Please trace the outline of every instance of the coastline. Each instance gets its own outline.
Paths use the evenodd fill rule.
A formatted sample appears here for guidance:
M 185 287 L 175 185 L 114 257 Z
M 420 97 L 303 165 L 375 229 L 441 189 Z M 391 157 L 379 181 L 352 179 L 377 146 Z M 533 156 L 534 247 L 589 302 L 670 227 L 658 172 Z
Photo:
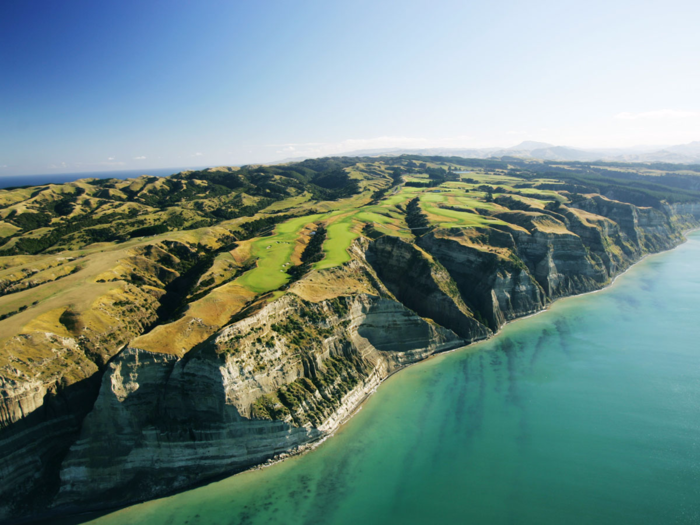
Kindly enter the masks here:
M 510 523 L 515 515 L 521 523 L 557 525 L 562 514 L 559 507 L 544 516 L 540 511 L 564 485 L 568 497 L 558 501 L 582 525 L 605 513 L 608 525 L 636 516 L 633 521 L 650 525 L 663 522 L 662 515 L 685 517 L 693 502 L 691 478 L 677 476 L 686 470 L 681 458 L 695 458 L 696 408 L 698 367 L 700 359 L 695 346 L 700 330 L 696 323 L 700 274 L 696 261 L 700 251 L 700 234 L 695 232 L 681 250 L 645 261 L 607 293 L 559 303 L 547 315 L 504 329 L 500 339 L 410 369 L 382 389 L 357 412 L 357 418 L 311 455 L 292 460 L 266 471 L 231 478 L 184 494 L 126 509 L 96 522 L 106 525 L 149 524 L 147 516 L 154 515 L 153 523 L 191 520 L 202 508 L 216 516 L 230 516 L 233 521 L 250 516 L 250 523 L 369 522 L 395 521 L 408 523 L 461 522 L 465 515 L 477 523 Z M 682 440 L 684 455 L 673 448 L 658 456 L 660 437 Z M 658 499 L 654 467 L 665 464 L 663 498 Z M 639 507 L 639 487 L 643 487 L 649 506 Z M 601 484 L 612 499 L 601 498 Z M 517 485 L 519 498 L 512 498 L 512 487 Z
M 479 345 L 492 340 L 501 334 L 504 328 L 510 324 L 529 319 L 549 311 L 552 306 L 564 300 L 582 297 L 611 289 L 618 279 L 626 274 L 641 263 L 651 257 L 670 253 L 688 242 L 688 234 L 700 230 L 699 226 L 682 231 L 682 241 L 671 248 L 658 252 L 646 254 L 636 261 L 623 271 L 613 276 L 610 282 L 598 289 L 572 295 L 556 298 L 539 311 L 507 321 L 497 331 L 481 339 L 473 341 L 467 344 L 438 352 L 418 361 L 404 365 L 391 372 L 364 395 L 353 410 L 338 423 L 332 431 L 317 440 L 308 443 L 286 453 L 280 454 L 261 464 L 253 466 L 231 475 L 233 476 L 247 472 L 265 469 L 291 458 L 309 453 L 333 436 L 357 414 L 361 411 L 363 405 L 378 389 L 384 382 L 400 372 L 412 366 L 420 364 L 441 356 L 459 351 L 477 352 Z
M 482 339 L 466 344 L 457 344 L 453 347 L 436 353 L 412 363 L 406 364 L 394 370 L 366 391 L 360 398 L 353 409 L 335 425 L 332 430 L 315 440 L 284 453 L 277 455 L 262 463 L 237 471 L 203 480 L 185 488 L 176 490 L 154 499 L 146 499 L 123 506 L 88 506 L 81 511 L 73 513 L 63 511 L 46 513 L 42 516 L 14 521 L 7 523 L 38 524 L 59 523 L 63 525 L 77 525 L 120 510 L 141 504 L 159 500 L 222 481 L 231 477 L 268 468 L 291 458 L 300 457 L 314 450 L 333 437 L 357 414 L 363 409 L 363 405 L 379 388 L 387 380 L 407 368 L 456 351 L 476 352 L 480 350 L 480 344 L 490 341 L 502 333 L 504 328 L 512 323 L 528 319 L 548 311 L 555 304 L 560 304 L 561 300 L 581 297 L 610 289 L 618 279 L 640 263 L 650 257 L 669 253 L 686 243 L 688 234 L 696 231 L 700 231 L 700 227 L 688 229 L 682 232 L 682 240 L 676 245 L 666 250 L 644 255 L 623 271 L 613 277 L 610 282 L 598 289 L 578 294 L 560 297 L 548 303 L 546 307 L 536 312 L 509 320 L 500 327 L 498 331 Z

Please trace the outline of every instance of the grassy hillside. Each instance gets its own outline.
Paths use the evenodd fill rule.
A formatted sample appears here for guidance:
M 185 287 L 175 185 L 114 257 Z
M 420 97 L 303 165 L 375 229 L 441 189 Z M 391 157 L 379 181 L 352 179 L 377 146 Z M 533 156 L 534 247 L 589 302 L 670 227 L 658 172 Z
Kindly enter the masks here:
M 643 256 L 681 243 L 683 230 L 700 224 L 699 175 L 692 171 L 664 171 L 663 166 L 528 162 L 518 159 L 477 160 L 458 158 L 401 156 L 372 158 L 328 158 L 277 166 L 252 166 L 184 172 L 160 179 L 145 176 L 130 180 L 81 180 L 64 184 L 0 190 L 0 440 L 9 480 L 2 498 L 34 508 L 49 504 L 59 487 L 59 472 L 69 451 L 84 450 L 90 469 L 106 447 L 100 436 L 120 436 L 116 455 L 102 458 L 116 467 L 105 476 L 131 488 L 128 457 L 145 457 L 148 472 L 159 472 L 162 456 L 139 455 L 147 443 L 181 444 L 184 448 L 166 447 L 177 465 L 175 476 L 182 478 L 181 456 L 209 447 L 220 417 L 237 426 L 233 433 L 257 450 L 262 430 L 309 423 L 329 430 L 340 418 L 343 400 L 353 387 L 368 392 L 391 370 L 436 352 L 485 338 L 510 320 L 539 311 L 556 298 L 598 289 Z M 284 438 L 261 456 L 240 458 L 239 466 L 248 466 L 290 446 Z M 39 471 L 24 468 L 40 456 L 46 458 Z M 82 470 L 88 492 L 93 488 L 91 470 Z M 192 480 L 214 472 L 196 466 Z M 92 445 L 73 447 L 84 434 Z
M 607 198 L 658 208 L 668 203 L 700 200 L 700 178 L 694 171 L 665 171 L 664 166 L 537 162 L 518 159 L 485 160 L 408 156 L 382 158 L 326 158 L 278 166 L 252 166 L 183 172 L 162 179 L 145 176 L 130 180 L 88 179 L 63 184 L 0 190 L 0 333 L 3 341 L 41 329 L 59 334 L 67 330 L 60 320 L 63 311 L 87 318 L 108 297 L 125 297 L 135 289 L 158 300 L 157 318 L 134 330 L 145 348 L 182 354 L 267 294 L 282 293 L 305 272 L 328 270 L 350 261 L 349 246 L 359 237 L 393 236 L 410 241 L 434 229 L 537 229 L 544 232 L 558 232 L 564 225 L 556 210 L 586 195 L 599 194 Z M 311 262 L 302 262 L 302 255 L 319 228 L 323 228 L 323 243 Z M 124 316 L 123 307 L 104 312 L 105 318 Z M 588 219 L 584 210 L 574 210 L 582 222 Z

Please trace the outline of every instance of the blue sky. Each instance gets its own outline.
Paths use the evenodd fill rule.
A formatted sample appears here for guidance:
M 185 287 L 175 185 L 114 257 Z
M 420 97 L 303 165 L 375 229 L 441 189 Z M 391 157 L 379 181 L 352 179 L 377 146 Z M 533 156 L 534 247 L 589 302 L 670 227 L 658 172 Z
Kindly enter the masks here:
M 0 14 L 0 175 L 235 164 L 268 161 L 301 155 L 323 155 L 359 149 L 393 147 L 454 147 L 511 146 L 523 140 L 538 140 L 583 147 L 613 147 L 646 144 L 673 144 L 700 140 L 700 2 L 681 1 L 488 1 L 246 1 L 64 1 L 2 0 Z

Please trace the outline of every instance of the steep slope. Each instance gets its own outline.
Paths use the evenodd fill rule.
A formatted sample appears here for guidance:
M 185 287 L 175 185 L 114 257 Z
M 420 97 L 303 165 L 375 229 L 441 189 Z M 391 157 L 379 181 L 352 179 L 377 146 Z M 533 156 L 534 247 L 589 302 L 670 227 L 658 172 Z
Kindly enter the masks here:
M 58 251 L 64 240 L 44 252 L 0 257 L 0 452 L 0 519 L 42 512 L 65 512 L 126 503 L 157 496 L 246 468 L 317 441 L 335 429 L 389 374 L 428 356 L 488 337 L 508 321 L 540 311 L 557 298 L 598 289 L 645 255 L 673 247 L 683 241 L 682 230 L 698 226 L 700 204 L 691 200 L 667 203 L 658 192 L 620 186 L 603 195 L 584 185 L 486 166 L 461 175 L 459 162 L 409 157 L 366 163 L 326 160 L 264 170 L 220 171 L 181 175 L 170 181 L 135 180 L 88 187 L 80 199 L 100 191 L 100 199 L 137 207 L 150 202 L 174 202 L 159 211 L 159 221 L 177 209 L 195 210 L 218 223 L 190 229 L 191 222 L 156 235 L 85 245 L 86 239 L 69 233 L 62 218 L 50 217 L 80 250 Z M 75 190 L 54 187 L 5 195 L 10 222 L 27 207 L 33 215 Z M 24 217 L 18 240 L 32 237 L 32 217 Z M 259 196 L 248 201 L 239 184 Z M 59 210 L 79 213 L 67 202 Z M 218 188 L 228 182 L 233 196 Z M 167 195 L 176 186 L 183 195 Z
M 496 329 L 507 321 L 539 311 L 556 297 L 598 289 L 610 280 L 605 267 L 594 263 L 580 237 L 570 232 L 528 232 L 515 228 L 507 232 L 489 230 L 469 236 L 462 230 L 437 230 L 416 239 L 416 244 L 391 237 L 355 242 L 353 260 L 342 268 L 311 273 L 291 287 L 290 292 L 271 302 L 265 301 L 255 313 L 228 326 L 181 358 L 130 348 L 119 355 L 106 372 L 95 408 L 86 419 L 80 436 L 61 465 L 61 489 L 54 505 L 77 505 L 87 500 L 116 504 L 156 496 L 217 475 L 234 472 L 315 441 L 334 430 L 382 380 L 397 369 L 438 352 L 478 340 L 492 333 L 473 313 Z M 359 292 L 312 301 L 301 298 L 319 292 L 313 280 Z M 644 237 L 655 247 L 665 233 L 652 225 L 636 227 L 639 240 Z M 647 249 L 641 245 L 621 267 L 630 264 Z M 115 444 L 105 454 L 104 436 L 111 436 Z M 611 261 L 615 255 L 604 250 L 596 255 Z
M 467 307 L 459 293 L 456 285 L 449 273 L 440 263 L 416 245 L 408 243 L 398 238 L 386 236 L 368 244 L 367 259 L 382 281 L 397 299 L 423 317 L 427 317 L 452 330 L 467 341 L 474 341 L 488 336 L 491 332 L 475 319 L 472 311 Z
M 116 504 L 156 496 L 210 477 L 242 469 L 316 440 L 335 428 L 392 371 L 436 352 L 462 345 L 463 341 L 451 332 L 418 317 L 396 301 L 377 295 L 359 294 L 310 303 L 290 293 L 260 309 L 256 314 L 229 325 L 204 345 L 190 352 L 184 359 L 128 347 L 107 369 L 94 410 L 86 418 L 81 434 L 60 468 L 61 487 L 55 505 L 77 505 L 87 500 Z M 111 446 L 105 449 L 105 435 Z
M 493 331 L 497 330 L 507 321 L 539 311 L 545 306 L 545 295 L 541 287 L 529 273 L 521 260 L 514 256 L 515 246 L 512 233 L 495 230 L 472 230 L 477 236 L 459 229 L 434 231 L 418 239 L 418 244 L 437 259 L 445 267 L 452 277 L 463 299 Z

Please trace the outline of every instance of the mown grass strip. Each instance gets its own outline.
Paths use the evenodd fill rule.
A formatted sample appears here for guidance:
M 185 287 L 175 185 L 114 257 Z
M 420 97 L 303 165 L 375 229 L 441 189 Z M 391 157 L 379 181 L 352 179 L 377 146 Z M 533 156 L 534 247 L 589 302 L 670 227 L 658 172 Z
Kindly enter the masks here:
M 319 270 L 329 268 L 343 264 L 351 259 L 348 250 L 352 242 L 359 236 L 359 232 L 355 230 L 352 215 L 335 222 L 328 226 L 327 231 L 327 238 L 324 244 L 323 249 L 326 255 L 323 259 L 315 265 L 315 269 Z
M 308 224 L 318 220 L 322 215 L 316 214 L 295 218 L 278 225 L 272 235 L 254 241 L 251 253 L 253 257 L 257 259 L 257 266 L 240 277 L 234 282 L 256 293 L 265 293 L 282 287 L 289 281 L 290 276 L 286 271 L 295 247 L 295 242 L 302 229 Z

